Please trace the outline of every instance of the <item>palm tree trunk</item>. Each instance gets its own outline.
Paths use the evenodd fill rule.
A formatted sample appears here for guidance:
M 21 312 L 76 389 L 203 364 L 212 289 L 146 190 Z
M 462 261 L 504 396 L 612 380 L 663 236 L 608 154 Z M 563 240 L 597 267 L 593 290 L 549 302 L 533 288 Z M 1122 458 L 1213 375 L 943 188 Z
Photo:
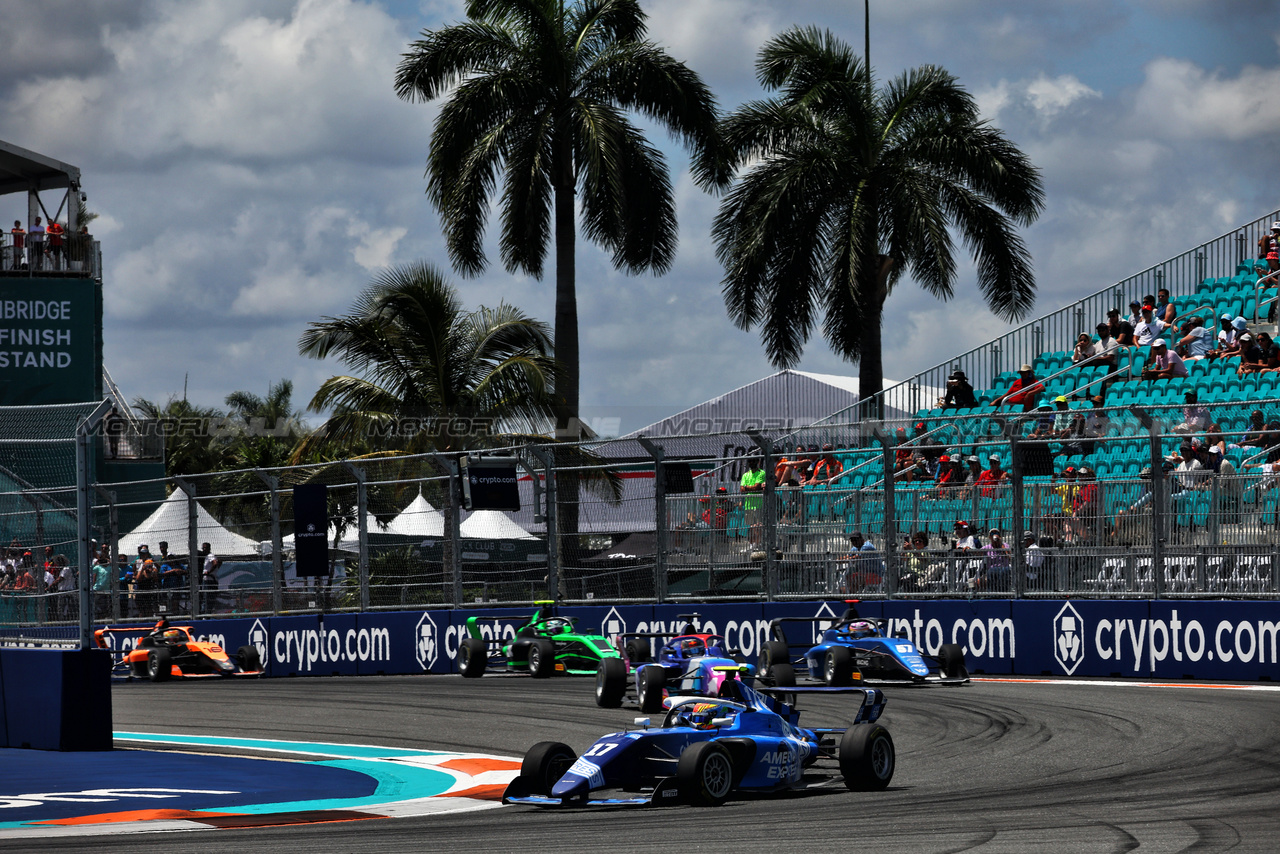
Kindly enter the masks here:
M 578 418 L 580 374 L 576 293 L 576 262 L 575 186 L 571 144 L 567 134 L 560 134 L 554 143 L 556 155 L 555 217 L 556 295 L 554 344 L 557 363 L 556 392 L 560 401 L 556 414 L 556 438 L 565 441 L 576 441 L 581 435 Z M 576 473 L 557 476 L 557 515 L 559 543 L 548 543 L 549 548 L 559 548 L 560 564 L 562 568 L 576 562 L 578 539 L 578 506 L 579 486 Z

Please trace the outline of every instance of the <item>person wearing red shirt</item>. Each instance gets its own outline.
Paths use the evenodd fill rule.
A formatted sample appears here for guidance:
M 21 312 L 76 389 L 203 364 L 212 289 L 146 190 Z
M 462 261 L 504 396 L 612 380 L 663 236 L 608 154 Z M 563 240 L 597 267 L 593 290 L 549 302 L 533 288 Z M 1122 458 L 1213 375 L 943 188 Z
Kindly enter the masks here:
M 982 472 L 977 481 L 982 497 L 993 498 L 997 492 L 996 486 L 1007 482 L 1009 478 L 1009 473 L 1002 469 L 1000 458 L 994 454 L 989 457 L 990 468 Z
M 992 401 L 992 405 L 998 407 L 1003 405 L 1020 406 L 1024 412 L 1033 410 L 1037 404 L 1040 394 L 1044 392 L 1044 387 L 1042 383 L 1038 382 L 1030 364 L 1023 364 L 1020 369 L 1020 374 L 1005 394 Z
M 811 477 L 806 481 L 807 485 L 829 484 L 840 476 L 843 472 L 843 465 L 832 453 L 834 449 L 830 443 L 822 446 L 823 456 L 814 464 Z
M 61 269 L 62 265 L 64 244 L 63 240 L 64 228 L 58 221 L 54 220 L 50 222 L 47 228 L 47 238 L 53 269 Z

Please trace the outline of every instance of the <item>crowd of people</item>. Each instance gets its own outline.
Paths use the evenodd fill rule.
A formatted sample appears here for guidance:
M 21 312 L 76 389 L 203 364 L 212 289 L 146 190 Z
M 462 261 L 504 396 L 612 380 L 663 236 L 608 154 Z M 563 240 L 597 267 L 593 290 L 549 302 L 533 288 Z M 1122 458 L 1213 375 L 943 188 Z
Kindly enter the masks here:
M 112 577 L 115 577 L 121 619 L 144 618 L 187 611 L 190 603 L 189 574 L 191 563 L 185 556 L 171 554 L 167 541 L 159 541 L 157 553 L 153 554 L 148 545 L 140 545 L 134 557 L 120 553 L 113 568 L 109 544 L 93 544 L 90 584 L 95 618 L 103 618 L 111 614 Z M 56 553 L 53 546 L 45 546 L 43 562 L 15 539 L 4 551 L 0 564 L 0 601 L 17 621 L 35 619 L 37 609 L 36 596 L 44 596 L 47 619 L 68 621 L 79 618 L 79 574 L 64 553 Z M 200 568 L 200 588 L 206 596 L 215 596 L 219 585 L 218 572 L 221 562 L 205 542 L 197 555 L 195 564 Z M 205 600 L 206 611 L 212 601 Z
M 82 227 L 75 233 L 68 233 L 66 225 L 52 218 L 46 226 L 42 217 L 36 216 L 28 228 L 23 227 L 21 220 L 15 220 L 9 235 L 8 245 L 4 247 L 2 268 L 14 271 L 56 271 L 74 269 L 74 265 L 87 258 L 92 241 L 87 225 Z

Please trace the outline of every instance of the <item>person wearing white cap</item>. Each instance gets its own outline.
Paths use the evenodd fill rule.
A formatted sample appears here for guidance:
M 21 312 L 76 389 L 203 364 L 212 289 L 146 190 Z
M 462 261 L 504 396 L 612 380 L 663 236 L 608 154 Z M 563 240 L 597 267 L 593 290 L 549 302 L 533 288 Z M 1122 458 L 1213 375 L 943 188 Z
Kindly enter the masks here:
M 991 405 L 997 407 L 1002 405 L 1021 406 L 1023 412 L 1027 412 L 1034 409 L 1041 394 L 1044 390 L 1044 385 L 1037 380 L 1031 364 L 1023 364 L 1020 369 L 1019 376 L 1004 394 L 994 399 Z
M 1210 358 L 1220 358 L 1236 354 L 1239 349 L 1239 336 L 1243 330 L 1236 327 L 1233 317 L 1228 313 L 1223 313 L 1219 319 L 1221 328 L 1216 337 L 1216 348 L 1209 353 Z
M 1039 545 L 1035 534 L 1028 530 L 1023 533 L 1023 554 L 1024 558 L 1027 589 L 1034 591 L 1044 589 L 1040 577 L 1040 572 L 1045 560 L 1045 554 Z
M 1165 340 L 1158 339 L 1152 343 L 1152 360 L 1149 367 L 1145 368 L 1142 373 L 1142 379 L 1153 380 L 1176 378 L 1184 378 L 1188 376 L 1188 371 L 1181 357 L 1175 352 L 1169 349 Z

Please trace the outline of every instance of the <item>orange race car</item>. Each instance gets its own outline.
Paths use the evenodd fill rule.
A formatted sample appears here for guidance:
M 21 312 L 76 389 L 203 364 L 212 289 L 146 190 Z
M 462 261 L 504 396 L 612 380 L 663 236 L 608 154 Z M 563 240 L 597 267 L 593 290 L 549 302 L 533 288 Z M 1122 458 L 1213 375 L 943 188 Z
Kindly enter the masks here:
M 111 650 L 116 659 L 115 669 L 131 676 L 146 677 L 155 682 L 166 681 L 172 677 L 257 676 L 263 673 L 258 649 L 251 645 L 241 647 L 233 657 L 215 643 L 196 640 L 192 626 L 171 626 L 166 619 L 161 619 L 154 627 L 104 628 L 94 631 L 97 646 Z M 114 640 L 121 639 L 121 649 L 117 649 Z

